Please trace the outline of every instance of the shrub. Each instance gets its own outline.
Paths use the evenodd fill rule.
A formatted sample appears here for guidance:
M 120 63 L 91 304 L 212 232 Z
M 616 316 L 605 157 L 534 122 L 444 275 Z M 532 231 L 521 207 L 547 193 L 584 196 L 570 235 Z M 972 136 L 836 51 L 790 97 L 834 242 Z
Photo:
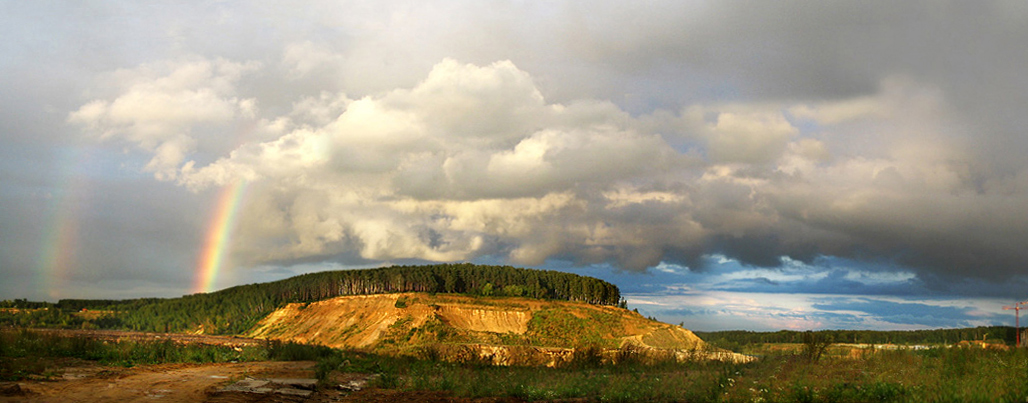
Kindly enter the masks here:
M 601 366 L 604 360 L 603 353 L 603 349 L 594 345 L 590 345 L 574 349 L 570 359 L 564 365 L 565 367 L 575 369 L 580 369 L 597 368 Z
M 822 332 L 818 332 L 806 331 L 803 336 L 803 355 L 809 362 L 815 362 L 819 360 L 827 349 L 832 343 L 831 337 Z

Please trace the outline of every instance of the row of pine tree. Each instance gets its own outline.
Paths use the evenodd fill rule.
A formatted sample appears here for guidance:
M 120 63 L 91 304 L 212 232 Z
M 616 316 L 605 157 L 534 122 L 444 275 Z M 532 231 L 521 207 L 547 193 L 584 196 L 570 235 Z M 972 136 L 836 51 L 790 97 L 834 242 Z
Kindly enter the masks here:
M 288 303 L 317 301 L 340 296 L 406 292 L 455 293 L 486 296 L 504 296 L 584 302 L 594 304 L 626 306 L 617 287 L 606 281 L 564 272 L 525 269 L 508 266 L 491 266 L 462 263 L 419 266 L 395 266 L 375 269 L 332 271 L 307 274 L 273 282 L 238 286 L 216 292 L 195 294 L 171 299 L 147 298 L 124 300 L 98 300 L 64 299 L 55 304 L 37 303 L 22 300 L 5 302 L 13 308 L 37 308 L 51 307 L 28 315 L 0 311 L 0 324 L 26 326 L 90 327 L 162 332 L 194 331 L 200 329 L 209 334 L 238 334 L 244 332 L 269 313 Z M 71 315 L 82 310 L 104 311 L 113 313 L 91 320 Z

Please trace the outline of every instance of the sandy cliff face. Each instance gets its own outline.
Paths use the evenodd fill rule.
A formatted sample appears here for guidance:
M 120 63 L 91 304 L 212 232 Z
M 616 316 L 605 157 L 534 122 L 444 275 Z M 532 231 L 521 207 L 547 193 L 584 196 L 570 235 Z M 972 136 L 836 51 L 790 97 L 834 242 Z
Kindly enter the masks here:
M 427 348 L 444 355 L 486 359 L 499 363 L 515 363 L 515 357 L 544 365 L 551 365 L 562 357 L 570 356 L 571 349 L 585 345 L 611 350 L 628 346 L 637 349 L 671 351 L 695 351 L 703 349 L 704 343 L 690 331 L 679 327 L 646 319 L 636 313 L 619 308 L 561 301 L 545 301 L 517 298 L 489 298 L 439 294 L 406 293 L 340 297 L 307 304 L 291 304 L 272 313 L 256 325 L 247 335 L 253 337 L 322 344 L 333 347 L 366 349 L 386 353 L 409 353 L 423 351 Z
M 477 332 L 482 332 L 524 334 L 528 329 L 528 323 L 531 318 L 531 312 L 527 310 L 516 310 L 454 305 L 442 305 L 434 313 L 442 322 L 454 328 Z

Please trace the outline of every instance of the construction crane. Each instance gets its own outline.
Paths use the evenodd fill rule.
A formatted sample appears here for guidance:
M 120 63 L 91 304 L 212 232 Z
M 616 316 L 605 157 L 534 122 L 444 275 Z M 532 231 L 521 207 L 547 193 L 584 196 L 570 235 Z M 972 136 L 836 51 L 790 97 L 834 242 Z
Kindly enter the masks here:
M 1023 301 L 1015 303 L 1013 306 L 1004 306 L 1003 309 L 1006 310 L 1015 310 L 1015 322 L 1016 342 L 1015 346 L 1020 348 L 1021 344 L 1021 333 L 1019 327 L 1019 313 L 1020 309 L 1024 306 L 1028 306 L 1028 301 Z

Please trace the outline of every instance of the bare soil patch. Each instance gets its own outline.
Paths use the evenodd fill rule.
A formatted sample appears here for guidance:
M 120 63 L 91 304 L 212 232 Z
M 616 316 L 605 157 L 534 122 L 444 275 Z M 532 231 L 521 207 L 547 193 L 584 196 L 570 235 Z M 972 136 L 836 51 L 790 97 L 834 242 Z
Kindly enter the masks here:
M 463 398 L 455 397 L 444 392 L 412 391 L 401 391 L 381 389 L 368 389 L 343 397 L 336 401 L 342 402 L 361 403 L 388 403 L 401 402 L 424 403 L 522 403 L 526 401 L 520 399 L 507 397 L 503 398 Z
M 138 366 L 132 368 L 110 367 L 91 365 L 64 368 L 61 376 L 54 380 L 33 380 L 5 384 L 17 386 L 17 391 L 5 396 L 0 396 L 0 402 L 157 402 L 178 403 L 207 401 L 210 392 L 221 386 L 248 376 L 253 377 L 286 378 L 313 377 L 314 362 L 270 362 L 257 362 L 204 364 L 169 364 Z
M 200 344 L 236 347 L 259 346 L 267 340 L 242 337 L 224 336 L 178 333 L 158 333 L 112 330 L 94 330 L 60 329 L 35 328 L 30 330 L 37 333 L 54 334 L 65 336 L 82 337 L 112 341 L 155 341 L 170 340 L 178 343 L 187 344 L 195 343 Z
M 104 402 L 191 403 L 195 402 L 218 403 L 281 403 L 366 402 L 403 402 L 426 403 L 456 402 L 461 403 L 520 403 L 525 401 L 515 398 L 480 398 L 476 399 L 455 397 L 445 392 L 403 391 L 368 388 L 354 392 L 337 389 L 336 385 L 355 380 L 366 380 L 369 374 L 335 373 L 327 387 L 322 387 L 309 397 L 278 394 L 226 393 L 217 390 L 242 379 L 312 378 L 315 362 L 277 362 L 276 361 L 214 364 L 170 364 L 139 366 L 131 368 L 110 367 L 87 364 L 64 368 L 61 376 L 51 380 L 32 380 L 0 384 L 0 402 L 73 402 L 77 403 Z

